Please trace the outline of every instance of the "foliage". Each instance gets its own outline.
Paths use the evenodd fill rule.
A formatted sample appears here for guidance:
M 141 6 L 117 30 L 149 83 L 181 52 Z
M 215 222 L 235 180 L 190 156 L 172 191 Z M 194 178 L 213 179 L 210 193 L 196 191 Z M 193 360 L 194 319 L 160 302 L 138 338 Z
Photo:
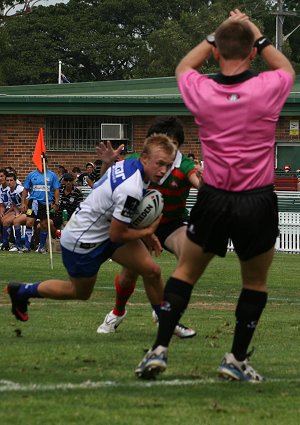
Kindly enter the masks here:
M 58 61 L 63 63 L 63 72 L 72 82 L 168 76 L 174 75 L 175 66 L 184 54 L 218 26 L 228 15 L 229 11 L 237 6 L 235 0 L 172 0 L 112 0 L 71 0 L 66 4 L 57 4 L 49 7 L 35 6 L 29 15 L 16 17 L 6 21 L 0 28 L 0 84 L 5 85 L 48 83 L 57 83 Z M 239 6 L 244 11 L 250 15 L 271 38 L 275 38 L 275 16 L 269 13 L 275 8 L 274 2 L 263 0 L 241 0 Z M 290 37 L 285 45 L 285 51 L 295 63 L 300 62 L 300 45 L 296 43 L 297 37 Z M 210 59 L 204 68 L 204 72 L 216 71 L 216 64 Z M 288 17 L 285 32 L 289 31 L 295 17 Z M 259 71 L 264 65 L 257 60 L 254 65 Z M 295 1 L 292 8 L 299 8 L 299 2 Z

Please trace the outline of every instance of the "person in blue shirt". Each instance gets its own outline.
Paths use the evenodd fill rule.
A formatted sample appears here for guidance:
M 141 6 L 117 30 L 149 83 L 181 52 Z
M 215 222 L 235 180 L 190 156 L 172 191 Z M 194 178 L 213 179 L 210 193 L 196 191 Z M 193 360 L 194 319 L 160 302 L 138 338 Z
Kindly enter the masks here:
M 24 188 L 22 195 L 22 202 L 21 209 L 26 215 L 25 246 L 24 252 L 29 252 L 31 249 L 31 242 L 33 234 L 33 226 L 38 218 L 40 221 L 40 231 L 38 252 L 42 253 L 46 252 L 45 246 L 48 233 L 47 224 L 46 201 L 46 193 L 45 188 L 44 173 L 36 169 L 28 174 L 23 184 Z M 52 209 L 55 213 L 59 209 L 60 183 L 57 175 L 53 172 L 49 170 L 46 170 L 47 187 L 48 195 L 49 210 Z M 30 195 L 28 200 L 28 194 Z

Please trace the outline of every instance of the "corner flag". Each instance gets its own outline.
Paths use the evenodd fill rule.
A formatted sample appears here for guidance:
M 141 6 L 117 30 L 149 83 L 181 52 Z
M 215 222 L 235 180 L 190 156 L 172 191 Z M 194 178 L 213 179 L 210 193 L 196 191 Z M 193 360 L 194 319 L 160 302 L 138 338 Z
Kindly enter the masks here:
M 32 159 L 35 164 L 40 172 L 42 172 L 43 168 L 43 157 L 45 156 L 46 152 L 46 148 L 44 142 L 43 128 L 40 128 L 40 129 L 39 133 L 34 152 L 33 157 Z

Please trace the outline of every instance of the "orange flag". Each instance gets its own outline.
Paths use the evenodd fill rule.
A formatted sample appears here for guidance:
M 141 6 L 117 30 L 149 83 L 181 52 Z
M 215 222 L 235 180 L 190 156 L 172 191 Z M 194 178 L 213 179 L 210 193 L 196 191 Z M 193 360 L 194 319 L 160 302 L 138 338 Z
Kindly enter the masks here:
M 43 170 L 43 156 L 45 156 L 46 152 L 46 148 L 44 142 L 43 128 L 40 128 L 40 129 L 34 152 L 33 157 L 32 159 L 35 164 L 40 172 L 44 171 Z

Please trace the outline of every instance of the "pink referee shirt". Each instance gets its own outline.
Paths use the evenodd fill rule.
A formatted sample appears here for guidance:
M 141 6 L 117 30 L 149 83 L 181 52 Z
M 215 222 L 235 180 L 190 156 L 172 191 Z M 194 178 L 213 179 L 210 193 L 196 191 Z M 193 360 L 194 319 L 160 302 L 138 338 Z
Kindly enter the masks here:
M 213 79 L 194 70 L 189 70 L 181 75 L 178 83 L 180 91 L 186 106 L 192 113 L 199 128 L 199 138 L 201 142 L 204 162 L 204 182 L 216 188 L 231 191 L 242 191 L 273 184 L 274 180 L 274 161 L 275 129 L 280 112 L 291 89 L 293 81 L 290 74 L 281 70 L 269 71 L 258 74 L 240 83 L 230 84 L 220 84 Z

